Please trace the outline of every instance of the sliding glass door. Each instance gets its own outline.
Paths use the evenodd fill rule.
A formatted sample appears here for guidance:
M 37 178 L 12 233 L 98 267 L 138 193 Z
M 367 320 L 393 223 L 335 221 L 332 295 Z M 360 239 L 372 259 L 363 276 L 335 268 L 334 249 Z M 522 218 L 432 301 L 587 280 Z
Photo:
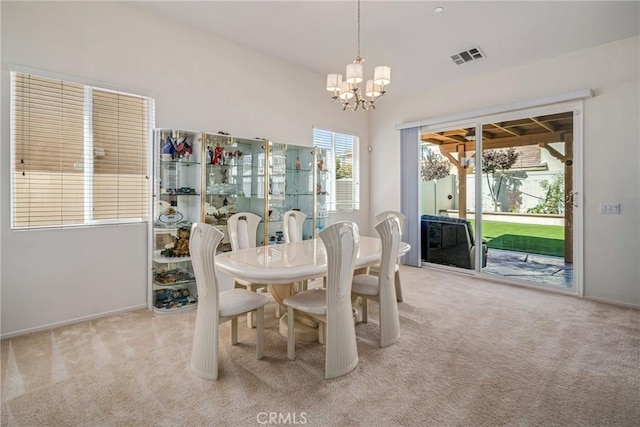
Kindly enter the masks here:
M 420 199 L 422 260 L 424 264 L 451 267 L 499 277 L 509 281 L 544 286 L 572 292 L 576 289 L 574 267 L 577 261 L 575 250 L 575 177 L 577 172 L 575 139 L 577 110 L 575 106 L 556 107 L 482 118 L 475 122 L 423 127 L 420 132 L 421 146 L 421 180 Z

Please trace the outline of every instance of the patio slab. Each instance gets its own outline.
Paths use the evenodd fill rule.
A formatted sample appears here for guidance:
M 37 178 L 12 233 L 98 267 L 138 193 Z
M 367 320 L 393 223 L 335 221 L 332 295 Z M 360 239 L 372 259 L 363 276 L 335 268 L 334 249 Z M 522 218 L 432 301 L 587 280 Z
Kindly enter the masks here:
M 487 267 L 483 268 L 483 272 L 499 275 L 505 277 L 511 277 L 542 284 L 557 286 L 570 290 L 573 286 L 573 264 L 564 262 L 564 258 L 560 257 L 547 256 L 495 249 L 489 249 L 487 256 Z

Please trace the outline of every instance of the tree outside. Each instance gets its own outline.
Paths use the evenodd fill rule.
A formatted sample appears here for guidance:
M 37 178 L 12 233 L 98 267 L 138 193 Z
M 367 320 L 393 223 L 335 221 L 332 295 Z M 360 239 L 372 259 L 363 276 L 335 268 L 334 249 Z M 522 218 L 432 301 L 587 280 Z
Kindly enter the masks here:
M 547 180 L 541 180 L 540 185 L 545 194 L 539 203 L 535 207 L 528 209 L 527 213 L 556 214 L 562 214 L 564 211 L 564 174 L 559 174 L 554 176 L 551 182 Z
M 520 189 L 523 180 L 527 178 L 527 173 L 524 171 L 510 171 L 520 155 L 513 147 L 506 149 L 491 149 L 483 151 L 483 158 L 482 171 L 486 177 L 490 195 L 493 203 L 494 212 L 500 211 L 505 212 L 518 211 L 522 202 Z
M 422 181 L 427 181 L 440 179 L 450 175 L 451 164 L 448 160 L 432 150 L 428 147 L 424 146 L 422 152 L 422 159 L 420 163 L 420 172 Z
M 343 165 L 340 161 L 341 160 L 336 160 L 336 179 L 341 179 L 352 178 L 353 176 L 353 168 L 351 163 L 346 163 L 346 161 Z

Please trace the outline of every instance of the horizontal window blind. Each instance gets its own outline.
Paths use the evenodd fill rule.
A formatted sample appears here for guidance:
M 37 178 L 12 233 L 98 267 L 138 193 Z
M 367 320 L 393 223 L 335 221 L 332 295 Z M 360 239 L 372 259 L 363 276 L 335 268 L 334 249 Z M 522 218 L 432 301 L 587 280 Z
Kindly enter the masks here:
M 99 220 L 137 218 L 148 218 L 148 198 L 148 137 L 147 102 L 145 98 L 95 89 L 93 93 L 93 142 L 94 152 L 93 175 L 94 182 L 93 191 L 93 209 L 94 219 Z
M 330 175 L 328 190 L 329 195 L 328 210 L 332 211 L 349 210 L 359 210 L 359 140 L 357 136 L 318 129 L 314 129 L 314 146 L 325 151 L 325 165 Z
M 12 228 L 17 229 L 141 221 L 148 219 L 148 154 L 154 112 L 153 100 L 139 96 L 103 90 L 80 84 L 16 72 L 11 72 L 12 212 Z

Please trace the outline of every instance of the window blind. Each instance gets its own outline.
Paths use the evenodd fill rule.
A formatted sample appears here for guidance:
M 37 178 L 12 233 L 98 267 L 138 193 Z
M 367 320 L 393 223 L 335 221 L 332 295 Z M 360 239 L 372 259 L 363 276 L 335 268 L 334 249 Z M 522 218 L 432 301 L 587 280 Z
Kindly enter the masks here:
M 359 210 L 359 140 L 357 136 L 319 129 L 314 129 L 314 146 L 324 151 L 326 156 L 325 165 L 330 175 L 329 182 L 327 190 L 329 194 L 328 210 L 332 211 L 349 210 Z
M 148 153 L 154 112 L 153 100 L 139 96 L 103 90 L 76 83 L 16 72 L 11 72 L 12 211 L 12 227 L 16 229 L 140 221 L 148 219 Z

